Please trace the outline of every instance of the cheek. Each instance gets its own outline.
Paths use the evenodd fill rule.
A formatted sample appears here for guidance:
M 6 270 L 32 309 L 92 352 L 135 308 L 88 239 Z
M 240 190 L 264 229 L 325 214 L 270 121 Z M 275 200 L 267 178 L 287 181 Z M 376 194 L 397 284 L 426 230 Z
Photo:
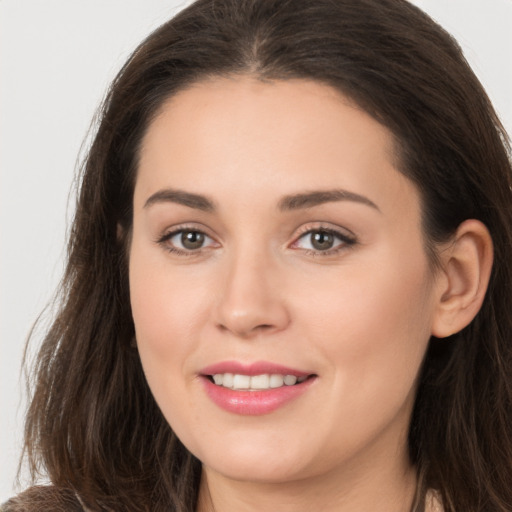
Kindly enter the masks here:
M 177 337 L 182 341 L 181 345 L 186 345 L 192 330 L 201 322 L 203 302 L 208 298 L 208 280 L 197 272 L 192 272 L 188 266 L 181 267 L 174 265 L 170 265 L 164 250 L 157 250 L 149 244 L 141 242 L 134 242 L 131 248 L 129 270 L 131 306 L 137 334 L 142 343 L 151 343 L 153 349 L 163 355 L 168 350 L 172 340 Z M 174 346 L 173 350 L 179 347 Z
M 342 285 L 343 292 L 333 293 L 329 301 L 331 318 L 336 319 L 346 339 L 351 340 L 350 345 L 356 353 L 372 350 L 389 349 L 390 356 L 397 357 L 390 348 L 401 346 L 412 349 L 415 342 L 424 338 L 428 327 L 428 302 L 427 277 L 423 269 L 403 268 L 395 273 L 389 268 L 384 272 L 360 272 L 354 271 Z
M 187 366 L 188 356 L 196 350 L 200 338 L 199 333 L 208 317 L 208 309 L 205 303 L 208 299 L 207 284 L 183 271 L 171 271 L 172 268 L 161 254 L 142 245 L 133 245 L 130 257 L 130 297 L 139 354 L 148 382 L 157 401 L 164 410 L 171 408 L 169 389 L 181 389 L 190 379 L 191 372 Z M 179 398 L 180 392 L 174 395 Z
M 332 388 L 337 401 L 342 396 L 344 405 L 339 411 L 349 416 L 342 421 L 355 422 L 360 421 L 367 422 L 369 417 L 388 418 L 399 410 L 413 395 L 416 379 L 430 336 L 431 301 L 428 265 L 420 254 L 420 258 L 393 264 L 392 257 L 380 268 L 363 265 L 358 269 L 355 265 L 336 280 L 326 281 L 322 291 L 309 296 L 302 314 L 308 321 L 301 325 L 310 339 L 315 339 L 317 347 L 331 366 L 329 374 L 333 376 Z M 318 289 L 318 280 L 315 287 L 305 286 L 310 289 Z M 355 424 L 353 433 L 360 428 Z M 360 410 L 360 416 L 353 413 Z

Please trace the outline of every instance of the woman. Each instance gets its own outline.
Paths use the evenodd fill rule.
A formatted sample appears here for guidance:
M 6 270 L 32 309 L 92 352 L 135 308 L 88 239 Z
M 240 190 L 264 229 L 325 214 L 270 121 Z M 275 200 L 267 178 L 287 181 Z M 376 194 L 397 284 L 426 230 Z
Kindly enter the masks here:
M 31 489 L 7 505 L 5 510 L 158 510 L 201 511 L 261 510 L 512 511 L 511 318 L 512 195 L 508 140 L 485 94 L 452 39 L 420 11 L 402 0 L 199 0 L 151 35 L 136 51 L 115 80 L 104 105 L 97 134 L 86 161 L 70 244 L 63 305 L 43 344 L 36 369 L 37 382 L 26 425 L 26 450 L 34 472 L 47 471 L 53 486 Z

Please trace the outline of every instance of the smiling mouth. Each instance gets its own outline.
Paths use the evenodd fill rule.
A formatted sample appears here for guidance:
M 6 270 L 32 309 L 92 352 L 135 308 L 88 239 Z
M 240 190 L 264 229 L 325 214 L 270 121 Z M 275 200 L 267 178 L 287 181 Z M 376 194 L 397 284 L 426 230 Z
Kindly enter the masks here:
M 315 377 L 315 375 L 307 375 L 301 376 L 277 374 L 264 374 L 249 376 L 250 375 L 227 373 L 220 373 L 205 376 L 217 386 L 237 391 L 262 391 L 281 388 L 288 386 L 295 386 L 300 384 L 311 378 Z

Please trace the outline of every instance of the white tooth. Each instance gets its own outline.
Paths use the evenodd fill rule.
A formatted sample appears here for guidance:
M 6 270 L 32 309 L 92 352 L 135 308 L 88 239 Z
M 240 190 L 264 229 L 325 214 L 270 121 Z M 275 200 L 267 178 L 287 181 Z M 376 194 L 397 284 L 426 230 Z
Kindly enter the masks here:
M 300 383 L 304 382 L 307 378 L 307 376 L 302 376 L 298 378 L 297 381 L 299 383 Z
M 213 375 L 214 384 L 218 385 L 222 385 L 223 383 L 223 374 L 217 374 Z
M 246 375 L 235 374 L 234 376 L 233 385 L 233 389 L 249 389 L 251 377 Z
M 297 377 L 292 375 L 286 375 L 284 378 L 284 384 L 288 386 L 295 385 L 297 381 Z
M 233 381 L 234 377 L 233 374 L 229 373 L 225 373 L 223 376 L 223 381 L 222 383 L 223 387 L 232 388 L 233 386 Z
M 252 376 L 251 378 L 250 387 L 253 389 L 268 389 L 269 385 L 270 377 L 268 374 L 261 374 L 263 375 Z
M 272 374 L 270 377 L 269 382 L 270 388 L 277 388 L 283 386 L 284 382 L 284 379 L 282 375 Z

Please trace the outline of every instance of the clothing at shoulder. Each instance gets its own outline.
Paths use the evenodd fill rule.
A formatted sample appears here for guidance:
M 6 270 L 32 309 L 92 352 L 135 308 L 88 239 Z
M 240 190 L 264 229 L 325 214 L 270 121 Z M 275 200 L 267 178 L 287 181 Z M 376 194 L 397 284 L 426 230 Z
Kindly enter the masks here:
M 427 492 L 425 502 L 425 512 L 444 512 L 444 509 L 441 503 L 441 501 L 438 495 L 435 491 L 431 490 Z
M 30 488 L 3 504 L 0 508 L 0 512 L 84 512 L 84 509 L 77 498 L 74 492 L 68 489 L 60 489 L 53 486 L 35 486 Z

